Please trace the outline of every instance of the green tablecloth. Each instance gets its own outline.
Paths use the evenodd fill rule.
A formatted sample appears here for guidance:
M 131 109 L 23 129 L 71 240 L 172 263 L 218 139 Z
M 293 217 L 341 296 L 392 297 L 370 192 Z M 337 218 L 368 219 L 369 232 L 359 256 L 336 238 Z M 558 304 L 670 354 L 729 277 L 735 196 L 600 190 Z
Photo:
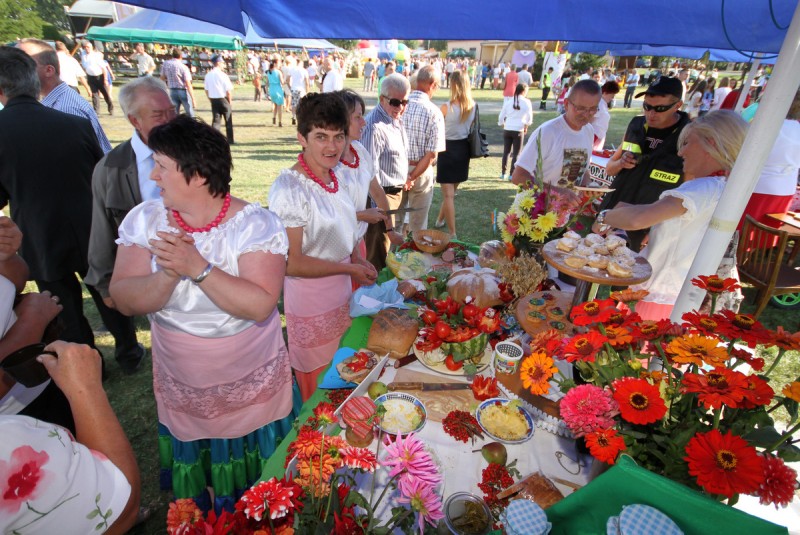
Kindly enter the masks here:
M 622 456 L 616 465 L 581 489 L 571 494 L 547 510 L 548 520 L 553 524 L 551 535 L 606 535 L 606 522 L 609 517 L 619 515 L 623 505 L 632 504 L 650 505 L 660 510 L 676 522 L 686 535 L 705 535 L 715 533 L 751 535 L 785 535 L 788 531 L 785 527 L 779 526 L 715 501 L 704 495 L 678 483 L 641 468 L 628 456 Z

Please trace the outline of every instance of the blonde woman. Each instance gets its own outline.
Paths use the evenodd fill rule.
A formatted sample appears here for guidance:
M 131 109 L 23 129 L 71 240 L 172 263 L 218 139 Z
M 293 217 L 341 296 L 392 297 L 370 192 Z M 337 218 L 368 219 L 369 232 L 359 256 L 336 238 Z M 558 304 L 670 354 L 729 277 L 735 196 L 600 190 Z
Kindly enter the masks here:
M 442 106 L 441 110 L 445 118 L 446 151 L 439 154 L 437 168 L 437 182 L 441 185 L 443 201 L 436 222 L 436 227 L 442 227 L 446 224 L 453 237 L 456 237 L 455 211 L 454 198 L 458 185 L 468 179 L 470 156 L 469 145 L 467 139 L 476 111 L 475 103 L 471 96 L 470 84 L 464 72 L 456 70 L 450 76 L 450 101 Z

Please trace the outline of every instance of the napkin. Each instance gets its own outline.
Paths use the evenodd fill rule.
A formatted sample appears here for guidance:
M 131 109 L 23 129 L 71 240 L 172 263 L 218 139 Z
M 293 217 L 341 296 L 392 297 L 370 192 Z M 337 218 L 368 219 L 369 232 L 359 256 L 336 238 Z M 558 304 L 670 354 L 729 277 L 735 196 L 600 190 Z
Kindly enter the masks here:
M 352 294 L 350 302 L 350 317 L 371 316 L 386 308 L 399 308 L 404 309 L 408 307 L 403 303 L 404 299 L 402 295 L 397 290 L 398 283 L 397 279 L 392 279 L 384 283 L 359 288 Z
M 343 360 L 355 354 L 356 350 L 351 348 L 343 347 L 338 350 L 334 355 L 331 364 L 326 373 L 321 384 L 319 386 L 326 389 L 334 389 L 353 388 L 357 386 L 357 384 L 352 382 L 344 381 L 340 376 L 336 366 L 339 363 Z

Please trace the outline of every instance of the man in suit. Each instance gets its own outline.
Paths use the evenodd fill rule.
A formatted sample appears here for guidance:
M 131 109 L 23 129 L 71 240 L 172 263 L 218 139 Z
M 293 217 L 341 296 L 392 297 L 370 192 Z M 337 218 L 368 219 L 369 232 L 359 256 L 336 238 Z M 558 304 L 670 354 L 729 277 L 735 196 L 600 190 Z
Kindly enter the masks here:
M 154 77 L 142 77 L 128 83 L 120 90 L 119 101 L 123 111 L 134 129 L 132 137 L 115 148 L 96 165 L 92 178 L 93 202 L 91 232 L 88 255 L 89 269 L 85 281 L 99 292 L 103 302 L 110 310 L 109 318 L 103 315 L 104 322 L 116 339 L 116 358 L 124 372 L 131 373 L 137 369 L 145 352 L 137 342 L 133 318 L 123 315 L 117 311 L 108 289 L 116 257 L 118 228 L 130 209 L 142 202 L 159 198 L 159 189 L 149 177 L 154 165 L 151 151 L 147 145 L 148 136 L 152 128 L 170 121 L 177 114 L 164 82 Z
M 50 109 L 37 101 L 40 89 L 36 62 L 22 50 L 2 45 L 0 49 L 0 101 L 5 107 L 0 113 L 0 201 L 0 208 L 11 202 L 11 216 L 24 235 L 19 252 L 30 268 L 30 278 L 36 281 L 40 291 L 49 291 L 60 299 L 65 329 L 61 336 L 63 340 L 94 345 L 93 331 L 83 313 L 82 289 L 76 274 L 86 274 L 89 230 L 91 225 L 91 175 L 95 165 L 103 155 L 89 120 Z

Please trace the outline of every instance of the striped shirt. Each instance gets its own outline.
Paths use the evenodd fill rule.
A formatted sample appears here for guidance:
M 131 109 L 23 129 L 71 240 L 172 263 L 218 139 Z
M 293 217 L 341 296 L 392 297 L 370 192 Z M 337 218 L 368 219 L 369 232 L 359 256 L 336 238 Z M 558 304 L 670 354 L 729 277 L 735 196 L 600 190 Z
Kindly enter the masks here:
M 96 113 L 88 101 L 72 88 L 62 82 L 40 101 L 44 106 L 69 114 L 88 119 L 91 123 L 100 146 L 104 153 L 108 153 L 112 148 L 110 143 L 100 124 Z
M 408 159 L 407 150 L 408 142 L 402 120 L 393 120 L 378 103 L 365 118 L 366 124 L 361 137 L 361 142 L 372 156 L 374 167 L 377 171 L 379 184 L 383 187 L 402 187 L 408 177 Z
M 191 73 L 188 68 L 182 63 L 180 59 L 173 58 L 172 60 L 167 61 L 162 64 L 161 74 L 166 80 L 167 86 L 171 89 L 185 89 L 192 79 Z
M 403 122 L 408 140 L 408 160 L 419 161 L 428 152 L 441 152 L 446 150 L 444 118 L 439 108 L 433 104 L 427 94 L 421 91 L 416 90 L 411 92 L 408 105 L 403 118 Z

